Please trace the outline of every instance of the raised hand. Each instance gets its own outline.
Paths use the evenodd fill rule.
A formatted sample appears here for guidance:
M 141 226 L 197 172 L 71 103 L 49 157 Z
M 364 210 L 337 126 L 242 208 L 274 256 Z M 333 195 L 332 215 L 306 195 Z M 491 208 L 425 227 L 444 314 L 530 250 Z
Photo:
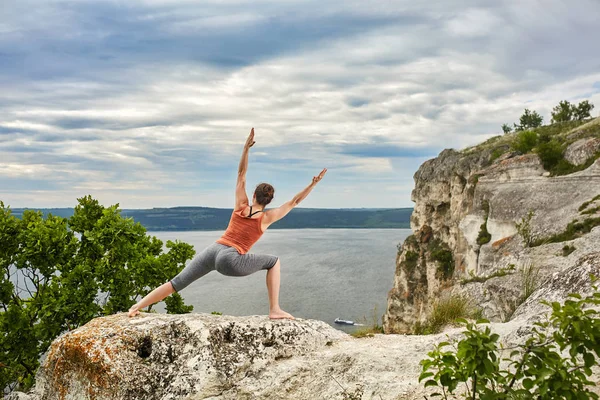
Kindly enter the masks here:
M 248 149 L 254 145 L 255 144 L 254 137 L 254 128 L 252 128 L 250 133 L 245 144 L 245 148 Z
M 312 182 L 313 184 L 317 184 L 324 176 L 327 171 L 327 170 L 325 167 L 320 173 L 318 176 L 313 177 L 313 181 Z

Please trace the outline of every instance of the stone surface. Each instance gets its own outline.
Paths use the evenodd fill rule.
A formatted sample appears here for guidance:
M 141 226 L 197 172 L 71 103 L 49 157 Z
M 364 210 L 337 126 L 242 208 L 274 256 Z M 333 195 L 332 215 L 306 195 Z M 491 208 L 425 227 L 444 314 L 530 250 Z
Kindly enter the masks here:
M 569 162 L 574 165 L 580 165 L 584 164 L 600 150 L 600 138 L 591 138 L 587 139 L 582 139 L 578 140 L 570 145 L 565 151 L 564 158 Z
M 332 328 L 324 322 L 309 320 L 269 320 L 267 316 L 234 317 L 197 314 L 169 315 L 165 314 L 143 313 L 131 319 L 123 313 L 95 319 L 80 328 L 64 334 L 55 340 L 36 377 L 35 397 L 41 400 L 55 399 L 180 399 L 193 394 L 206 397 L 215 396 L 230 388 L 245 377 L 259 372 L 268 364 L 318 349 L 334 341 L 347 340 L 348 335 Z
M 420 363 L 438 342 L 461 338 L 462 328 L 450 327 L 440 334 L 421 336 L 392 334 L 356 339 L 321 322 L 312 320 L 270 321 L 264 316 L 238 317 L 197 314 L 174 315 L 143 313 L 130 320 L 124 313 L 95 319 L 82 327 L 63 335 L 54 341 L 46 359 L 38 372 L 36 387 L 29 394 L 11 393 L 9 400 L 80 399 L 128 399 L 133 400 L 208 399 L 223 400 L 246 399 L 370 399 L 420 400 L 434 391 L 417 382 L 421 369 Z M 500 334 L 502 345 L 509 346 L 525 342 L 533 324 L 548 310 L 538 302 L 542 297 L 562 302 L 571 291 L 590 292 L 589 273 L 600 274 L 600 251 L 582 257 L 572 254 L 575 265 L 544 280 L 539 290 L 518 308 L 513 319 L 506 323 L 491 323 L 491 329 Z M 590 378 L 598 383 L 596 374 Z

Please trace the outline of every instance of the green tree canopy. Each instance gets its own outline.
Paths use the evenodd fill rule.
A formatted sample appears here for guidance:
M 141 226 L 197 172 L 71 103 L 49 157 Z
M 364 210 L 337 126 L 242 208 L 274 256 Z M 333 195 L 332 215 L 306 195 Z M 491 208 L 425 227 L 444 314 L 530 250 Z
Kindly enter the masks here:
M 20 220 L 13 216 L 10 209 L 0 202 L 0 326 L 3 334 L 0 338 L 0 386 L 16 385 L 17 390 L 28 390 L 33 384 L 40 357 L 48 348 L 53 340 L 64 331 L 75 329 L 96 317 L 127 311 L 139 298 L 178 274 L 195 252 L 190 245 L 179 241 L 166 243 L 167 252 L 163 254 L 163 242 L 155 237 L 148 236 L 144 227 L 130 218 L 123 218 L 117 205 L 103 207 L 89 195 L 79 199 L 73 216 L 68 219 L 49 215 L 44 219 L 40 211 L 25 210 Z M 192 306 L 185 306 L 179 293 L 174 293 L 165 300 L 167 313 L 183 313 L 192 311 Z
M 517 130 L 525 130 L 540 127 L 543 121 L 543 117 L 535 111 L 531 111 L 526 108 L 520 118 L 520 125 L 515 125 Z
M 552 117 L 551 123 L 567 122 L 572 120 L 574 112 L 576 107 L 568 101 L 564 100 L 565 101 L 560 101 L 558 105 L 554 107 L 551 113 Z
M 587 100 L 581 102 L 576 106 L 578 107 L 574 107 L 574 115 L 575 119 L 580 120 L 586 119 L 591 117 L 591 110 L 594 109 L 594 105 Z

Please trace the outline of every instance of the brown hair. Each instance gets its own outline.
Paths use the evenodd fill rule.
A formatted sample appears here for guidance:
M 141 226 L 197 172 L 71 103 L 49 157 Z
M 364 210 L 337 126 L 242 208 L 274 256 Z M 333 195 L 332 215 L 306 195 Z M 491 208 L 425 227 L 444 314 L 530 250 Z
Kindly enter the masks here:
M 273 198 L 274 194 L 274 187 L 267 183 L 260 183 L 256 188 L 254 194 L 256 198 L 257 203 L 261 205 L 265 206 L 269 204 Z

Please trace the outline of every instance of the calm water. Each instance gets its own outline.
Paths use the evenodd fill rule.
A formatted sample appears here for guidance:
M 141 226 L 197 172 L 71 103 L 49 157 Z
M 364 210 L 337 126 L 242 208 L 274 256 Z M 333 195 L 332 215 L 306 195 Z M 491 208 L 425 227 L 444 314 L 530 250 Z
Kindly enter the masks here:
M 333 324 L 336 317 L 369 323 L 373 321 L 374 308 L 378 319 L 385 311 L 388 292 L 393 284 L 397 246 L 412 232 L 408 229 L 304 229 L 300 230 L 268 230 L 250 252 L 274 254 L 280 257 L 282 269 L 281 276 L 280 304 L 283 309 L 298 317 L 322 320 L 338 328 L 350 331 L 355 328 Z M 194 312 L 209 312 L 216 311 L 231 315 L 268 315 L 268 300 L 265 281 L 266 270 L 244 277 L 228 277 L 213 271 L 189 285 L 180 293 L 187 303 L 194 306 Z M 222 231 L 189 232 L 149 232 L 163 241 L 177 239 L 190 244 L 199 252 L 220 237 Z M 162 302 L 153 307 L 160 312 L 166 312 Z

